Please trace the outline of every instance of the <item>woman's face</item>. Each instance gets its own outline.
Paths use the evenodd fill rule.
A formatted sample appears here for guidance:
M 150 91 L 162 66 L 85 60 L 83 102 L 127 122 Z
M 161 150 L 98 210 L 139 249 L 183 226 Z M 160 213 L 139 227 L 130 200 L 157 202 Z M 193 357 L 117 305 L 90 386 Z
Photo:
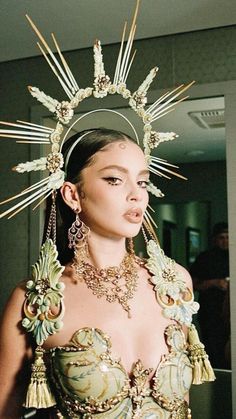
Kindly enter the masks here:
M 143 219 L 143 215 L 148 203 L 148 193 L 146 189 L 149 177 L 147 166 L 143 152 L 136 144 L 129 141 L 121 140 L 108 145 L 94 155 L 91 164 L 81 171 L 81 177 L 82 182 L 81 187 L 82 192 L 80 195 L 81 217 L 86 224 L 90 227 L 91 231 L 99 235 L 110 238 L 133 237 L 137 235 L 140 229 Z

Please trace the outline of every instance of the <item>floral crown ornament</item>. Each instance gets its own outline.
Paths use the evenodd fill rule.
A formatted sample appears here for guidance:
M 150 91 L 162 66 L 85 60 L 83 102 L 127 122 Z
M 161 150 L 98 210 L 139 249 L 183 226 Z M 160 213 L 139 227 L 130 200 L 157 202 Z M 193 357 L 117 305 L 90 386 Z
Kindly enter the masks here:
M 150 154 L 161 142 L 174 140 L 177 136 L 174 132 L 163 133 L 152 130 L 152 123 L 173 110 L 175 105 L 186 99 L 186 97 L 178 97 L 191 86 L 193 82 L 185 86 L 181 85 L 173 90 L 164 94 L 151 105 L 147 107 L 147 92 L 157 73 L 158 68 L 154 67 L 134 93 L 129 90 L 126 83 L 136 52 L 132 53 L 132 49 L 136 27 L 136 21 L 140 0 L 137 0 L 133 19 L 126 44 L 125 43 L 127 23 L 125 23 L 123 32 L 113 80 L 106 74 L 103 59 L 100 41 L 96 40 L 94 47 L 94 80 L 91 87 L 80 88 L 61 51 L 53 33 L 52 38 L 58 57 L 52 51 L 45 39 L 28 15 L 26 17 L 39 40 L 37 44 L 50 68 L 59 81 L 68 99 L 61 102 L 47 95 L 36 87 L 29 86 L 29 92 L 53 114 L 57 120 L 55 129 L 23 121 L 12 122 L 0 122 L 0 124 L 11 128 L 9 129 L 0 129 L 0 137 L 16 139 L 18 143 L 39 144 L 47 144 L 52 146 L 48 155 L 35 160 L 16 165 L 13 169 L 19 173 L 34 171 L 48 171 L 48 176 L 12 197 L 0 202 L 1 205 L 16 199 L 20 200 L 15 205 L 0 214 L 0 218 L 5 216 L 12 217 L 29 205 L 37 201 L 34 209 L 51 194 L 62 186 L 66 175 L 62 169 L 64 161 L 61 151 L 63 143 L 62 135 L 65 130 L 69 131 L 68 125 L 74 115 L 74 111 L 82 101 L 92 96 L 101 99 L 110 94 L 117 94 L 123 97 L 142 121 L 144 134 L 143 141 L 143 148 L 147 161 L 149 170 L 156 175 L 168 178 L 173 175 L 186 179 L 171 169 L 178 167 Z M 164 195 L 151 182 L 148 187 L 148 191 L 159 197 Z

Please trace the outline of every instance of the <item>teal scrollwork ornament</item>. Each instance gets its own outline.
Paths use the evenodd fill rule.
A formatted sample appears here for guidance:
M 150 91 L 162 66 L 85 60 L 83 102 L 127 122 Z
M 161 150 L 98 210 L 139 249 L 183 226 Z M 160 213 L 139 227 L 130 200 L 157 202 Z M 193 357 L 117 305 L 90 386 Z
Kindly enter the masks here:
M 26 298 L 24 304 L 24 312 L 25 316 L 22 321 L 22 325 L 27 331 L 32 333 L 36 341 L 37 345 L 42 345 L 49 335 L 55 334 L 57 332 L 62 328 L 63 324 L 62 319 L 64 315 L 65 308 L 64 310 L 63 296 L 64 284 L 59 280 L 64 269 L 57 259 L 58 253 L 55 245 L 51 239 L 47 239 L 41 248 L 39 259 L 36 264 L 32 266 L 32 279 L 27 282 L 26 286 L 28 290 L 26 294 Z
M 149 256 L 146 265 L 145 265 L 151 274 L 150 282 L 154 285 L 154 289 L 156 293 L 156 298 L 163 310 L 163 315 L 167 318 L 173 319 L 182 324 L 190 326 L 192 322 L 192 315 L 198 312 L 199 304 L 194 301 L 193 291 L 187 286 L 185 281 L 180 272 L 177 271 L 174 260 L 166 256 L 161 248 L 154 240 L 150 240 L 147 245 L 147 252 Z

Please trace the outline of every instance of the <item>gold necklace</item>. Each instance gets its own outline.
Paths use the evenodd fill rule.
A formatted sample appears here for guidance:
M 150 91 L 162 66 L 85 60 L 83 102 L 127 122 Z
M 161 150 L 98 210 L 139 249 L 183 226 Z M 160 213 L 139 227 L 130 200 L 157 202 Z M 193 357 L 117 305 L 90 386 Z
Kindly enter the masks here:
M 127 253 L 119 266 L 114 266 L 101 269 L 95 267 L 89 263 L 82 260 L 80 255 L 76 251 L 72 266 L 74 267 L 77 277 L 82 281 L 84 281 L 88 288 L 92 290 L 93 294 L 100 298 L 105 297 L 107 301 L 111 303 L 117 301 L 123 308 L 128 313 L 128 317 L 131 317 L 130 312 L 130 307 L 127 301 L 133 298 L 135 290 L 137 289 L 138 275 L 138 270 L 135 264 L 136 256 L 132 254 Z

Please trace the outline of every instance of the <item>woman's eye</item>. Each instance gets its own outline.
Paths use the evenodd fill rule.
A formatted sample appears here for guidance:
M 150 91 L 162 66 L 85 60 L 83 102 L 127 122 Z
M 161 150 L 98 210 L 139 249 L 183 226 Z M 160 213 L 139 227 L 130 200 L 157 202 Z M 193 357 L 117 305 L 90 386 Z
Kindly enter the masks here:
M 138 185 L 142 188 L 147 188 L 147 186 L 149 183 L 149 181 L 140 180 L 139 182 L 138 180 Z
M 117 185 L 121 184 L 122 180 L 118 178 L 114 177 L 108 177 L 104 179 L 110 184 L 113 185 Z

